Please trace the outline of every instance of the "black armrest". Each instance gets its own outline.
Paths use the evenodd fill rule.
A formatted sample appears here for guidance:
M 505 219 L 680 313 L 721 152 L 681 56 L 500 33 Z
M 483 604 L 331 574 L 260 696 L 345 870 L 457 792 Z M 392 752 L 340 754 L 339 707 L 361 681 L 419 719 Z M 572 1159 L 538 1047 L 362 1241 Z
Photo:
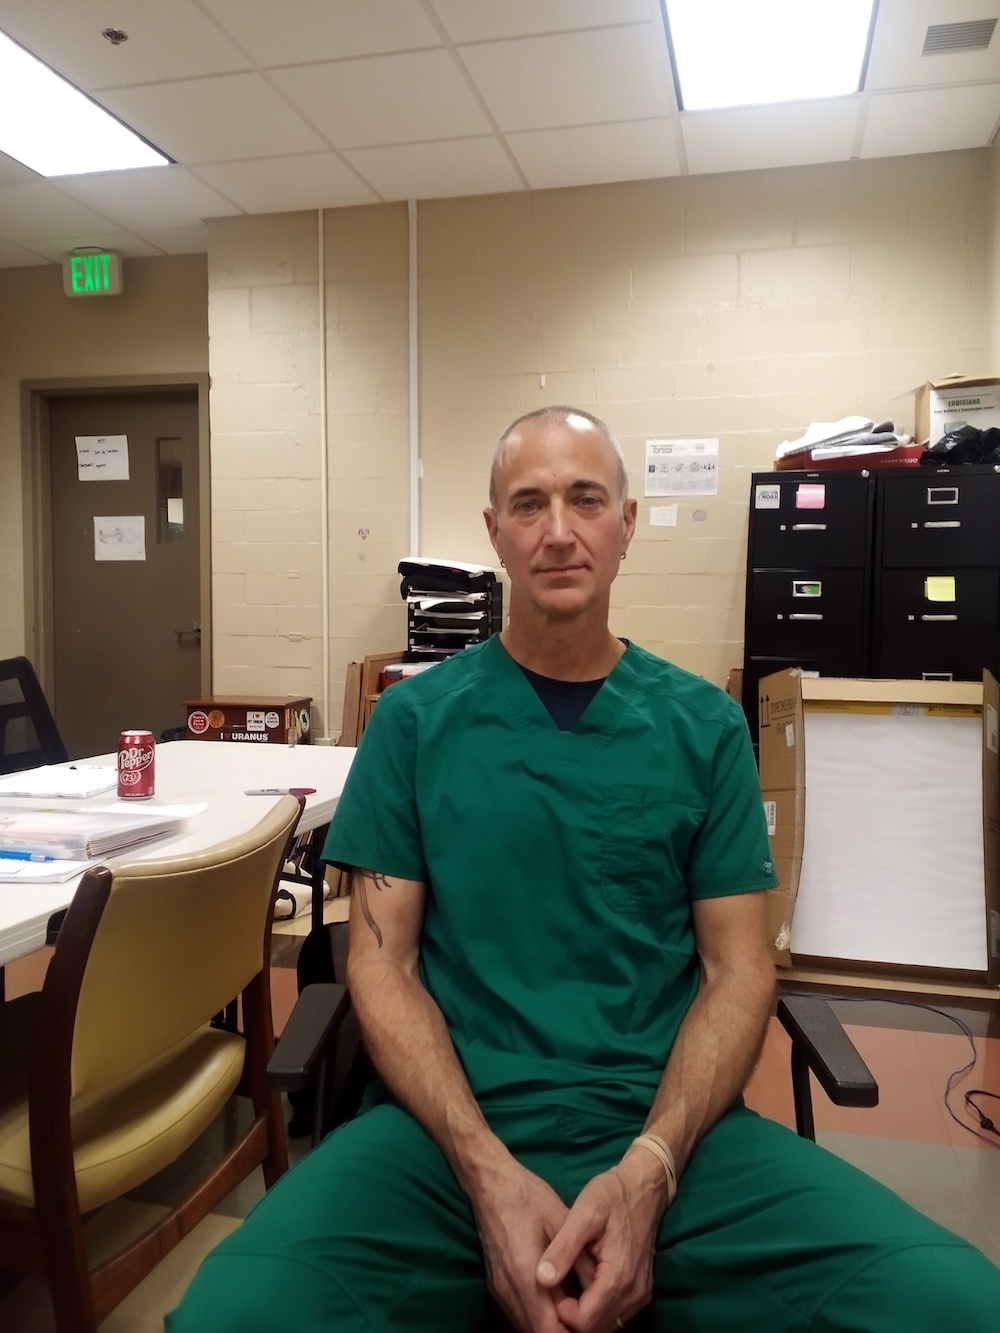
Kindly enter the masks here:
M 836 1105 L 851 1107 L 875 1107 L 878 1103 L 878 1085 L 825 999 L 810 995 L 787 995 L 778 1000 L 777 1017 L 792 1039 L 791 1065 L 797 1132 L 804 1137 L 815 1139 L 809 1072 L 813 1072 L 830 1100 Z
M 778 1003 L 777 1016 L 794 1042 L 804 1050 L 809 1065 L 829 1098 L 837 1105 L 851 1107 L 875 1107 L 878 1103 L 878 1086 L 873 1076 L 826 1000 L 816 996 L 795 995 L 783 997 Z
M 350 1008 L 349 994 L 343 985 L 335 983 L 315 983 L 304 987 L 296 1003 L 268 1064 L 266 1074 L 268 1086 L 280 1092 L 299 1091 L 306 1085 L 327 1053 L 332 1038 L 339 1031 Z

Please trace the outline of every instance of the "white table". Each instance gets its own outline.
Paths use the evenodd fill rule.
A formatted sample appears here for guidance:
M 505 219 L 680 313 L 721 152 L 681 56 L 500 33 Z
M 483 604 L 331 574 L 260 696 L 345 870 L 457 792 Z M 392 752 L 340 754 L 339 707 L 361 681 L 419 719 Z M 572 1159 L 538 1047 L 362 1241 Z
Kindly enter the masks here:
M 139 851 L 128 852 L 128 859 L 157 857 L 199 850 L 245 832 L 259 821 L 280 797 L 245 796 L 246 788 L 312 787 L 296 831 L 305 832 L 330 822 L 356 751 L 349 747 L 194 741 L 176 741 L 156 746 L 155 797 L 139 802 L 121 802 L 121 806 L 133 805 L 145 811 L 164 806 L 206 803 L 207 810 L 190 818 L 178 834 L 158 839 Z M 75 879 L 53 884 L 0 883 L 0 965 L 27 954 L 44 945 L 49 917 L 68 906 L 80 881 Z M 4 809 L 88 809 L 117 801 L 113 791 L 84 801 L 71 801 L 3 798 Z M 115 765 L 116 756 L 106 755 L 80 762 Z

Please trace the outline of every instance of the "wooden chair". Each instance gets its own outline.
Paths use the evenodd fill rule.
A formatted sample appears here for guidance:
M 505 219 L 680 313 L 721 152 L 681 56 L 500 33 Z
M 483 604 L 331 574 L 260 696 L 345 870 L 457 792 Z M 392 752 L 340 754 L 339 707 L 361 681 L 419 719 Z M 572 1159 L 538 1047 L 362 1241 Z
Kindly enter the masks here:
M 0 1007 L 0 1266 L 47 1275 L 59 1333 L 96 1333 L 97 1325 L 179 1240 L 237 1184 L 260 1164 L 268 1187 L 288 1168 L 280 1099 L 265 1085 L 265 1069 L 274 1046 L 269 989 L 270 927 L 274 890 L 304 802 L 289 795 L 248 833 L 198 853 L 94 868 L 85 874 L 64 920 L 42 990 Z M 253 1123 L 215 1163 L 209 1163 L 186 1197 L 144 1235 L 89 1273 L 81 1224 L 85 1215 L 136 1187 L 176 1160 L 209 1126 L 235 1091 L 252 1099 Z M 243 1033 L 211 1027 L 210 1020 L 236 995 L 242 996 Z

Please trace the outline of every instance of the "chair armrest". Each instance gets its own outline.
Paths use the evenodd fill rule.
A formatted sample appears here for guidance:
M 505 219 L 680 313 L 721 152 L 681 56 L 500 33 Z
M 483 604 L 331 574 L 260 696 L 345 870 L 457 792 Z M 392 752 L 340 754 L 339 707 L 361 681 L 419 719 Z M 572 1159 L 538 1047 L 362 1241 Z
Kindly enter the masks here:
M 278 1040 L 266 1070 L 267 1085 L 272 1089 L 281 1092 L 299 1091 L 306 1085 L 327 1053 L 332 1040 L 341 1027 L 350 1007 L 350 998 L 345 986 L 335 983 L 315 983 L 304 987 Z
M 878 1086 L 870 1071 L 827 1002 L 819 996 L 789 995 L 780 999 L 777 1008 L 777 1017 L 792 1038 L 793 1048 L 808 1065 L 831 1101 L 840 1106 L 853 1107 L 875 1107 L 878 1103 Z

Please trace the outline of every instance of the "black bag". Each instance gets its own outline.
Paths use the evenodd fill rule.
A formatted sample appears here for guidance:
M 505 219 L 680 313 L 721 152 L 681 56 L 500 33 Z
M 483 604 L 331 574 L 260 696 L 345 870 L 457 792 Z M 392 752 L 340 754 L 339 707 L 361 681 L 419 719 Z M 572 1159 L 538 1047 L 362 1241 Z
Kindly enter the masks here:
M 1000 464 L 1000 428 L 992 427 L 983 430 L 966 425 L 943 437 L 920 456 L 920 464 L 924 466 L 936 466 L 962 464 Z

